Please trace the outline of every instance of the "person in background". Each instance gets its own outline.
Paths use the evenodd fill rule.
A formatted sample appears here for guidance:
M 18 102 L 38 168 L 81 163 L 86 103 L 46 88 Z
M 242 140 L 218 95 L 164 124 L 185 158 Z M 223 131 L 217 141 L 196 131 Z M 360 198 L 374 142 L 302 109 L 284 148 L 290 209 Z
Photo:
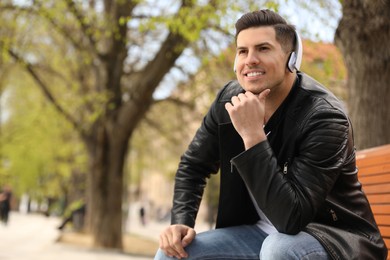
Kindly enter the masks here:
M 145 211 L 145 207 L 143 206 L 141 206 L 139 210 L 139 215 L 141 224 L 143 225 L 141 226 L 146 226 L 146 220 Z
M 83 228 L 84 224 L 84 220 L 86 213 L 86 204 L 84 200 L 80 200 L 73 202 L 69 207 L 69 209 L 65 212 L 63 221 L 61 223 L 56 229 L 63 230 L 68 223 L 72 223 L 75 230 L 80 230 Z
M 4 225 L 7 225 L 9 220 L 9 214 L 11 210 L 11 203 L 12 193 L 10 187 L 7 186 L 6 185 L 0 193 L 0 221 L 4 223 Z
M 219 92 L 187 150 L 182 157 L 176 174 L 171 223 L 160 235 L 160 247 L 154 259 L 264 259 L 268 260 L 283 259 L 387 259 L 387 250 L 375 221 L 369 204 L 358 180 L 352 126 L 342 104 L 333 94 L 314 79 L 299 70 L 302 56 L 302 43 L 294 27 L 278 14 L 270 10 L 260 10 L 244 14 L 236 23 L 236 56 L 234 65 L 237 81 L 230 81 Z M 196 234 L 194 227 L 207 178 L 220 171 L 221 177 L 219 207 L 216 222 L 216 229 Z

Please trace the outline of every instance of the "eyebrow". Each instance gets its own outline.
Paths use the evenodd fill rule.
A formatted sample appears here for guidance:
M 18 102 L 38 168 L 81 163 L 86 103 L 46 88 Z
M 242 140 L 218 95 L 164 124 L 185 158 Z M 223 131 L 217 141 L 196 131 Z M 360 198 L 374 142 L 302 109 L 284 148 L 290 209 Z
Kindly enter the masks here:
M 236 47 L 236 51 L 245 50 L 249 49 L 246 47 Z
M 273 45 L 268 42 L 263 42 L 261 43 L 257 44 L 256 43 L 255 48 L 263 47 L 264 46 L 268 46 L 272 47 Z M 240 50 L 244 50 L 248 49 L 248 47 L 240 46 L 239 45 L 236 49 L 237 51 Z

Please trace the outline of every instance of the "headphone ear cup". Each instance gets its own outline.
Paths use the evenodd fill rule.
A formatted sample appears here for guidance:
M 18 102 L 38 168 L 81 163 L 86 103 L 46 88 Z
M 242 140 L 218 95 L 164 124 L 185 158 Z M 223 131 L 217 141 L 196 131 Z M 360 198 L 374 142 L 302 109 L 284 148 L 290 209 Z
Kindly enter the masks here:
M 295 65 L 297 60 L 297 57 L 295 52 L 291 52 L 290 56 L 288 60 L 287 67 L 289 71 L 293 73 L 295 69 Z
M 236 68 L 237 58 L 237 54 L 235 57 L 233 68 L 234 73 L 236 73 Z

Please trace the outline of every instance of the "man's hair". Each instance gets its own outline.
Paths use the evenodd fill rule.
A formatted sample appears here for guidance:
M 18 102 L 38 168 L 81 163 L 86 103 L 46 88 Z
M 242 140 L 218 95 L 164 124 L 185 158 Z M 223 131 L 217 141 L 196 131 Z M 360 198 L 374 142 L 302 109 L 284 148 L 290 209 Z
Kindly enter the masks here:
M 287 23 L 285 19 L 278 14 L 268 9 L 263 10 L 255 11 L 244 14 L 240 19 L 238 19 L 235 25 L 236 29 L 236 33 L 235 37 L 236 41 L 239 33 L 243 30 L 254 27 L 270 26 L 274 28 L 276 36 L 276 40 L 280 43 L 283 49 L 286 53 L 294 50 L 294 46 L 297 44 L 296 40 L 296 36 L 295 27 Z

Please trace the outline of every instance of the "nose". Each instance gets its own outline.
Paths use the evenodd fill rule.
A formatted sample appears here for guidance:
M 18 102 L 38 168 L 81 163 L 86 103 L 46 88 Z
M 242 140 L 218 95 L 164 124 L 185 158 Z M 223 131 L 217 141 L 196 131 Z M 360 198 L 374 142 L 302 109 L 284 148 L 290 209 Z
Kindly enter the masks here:
M 256 65 L 260 62 L 260 60 L 257 53 L 254 51 L 249 51 L 245 61 L 245 65 L 250 66 L 248 67 Z

